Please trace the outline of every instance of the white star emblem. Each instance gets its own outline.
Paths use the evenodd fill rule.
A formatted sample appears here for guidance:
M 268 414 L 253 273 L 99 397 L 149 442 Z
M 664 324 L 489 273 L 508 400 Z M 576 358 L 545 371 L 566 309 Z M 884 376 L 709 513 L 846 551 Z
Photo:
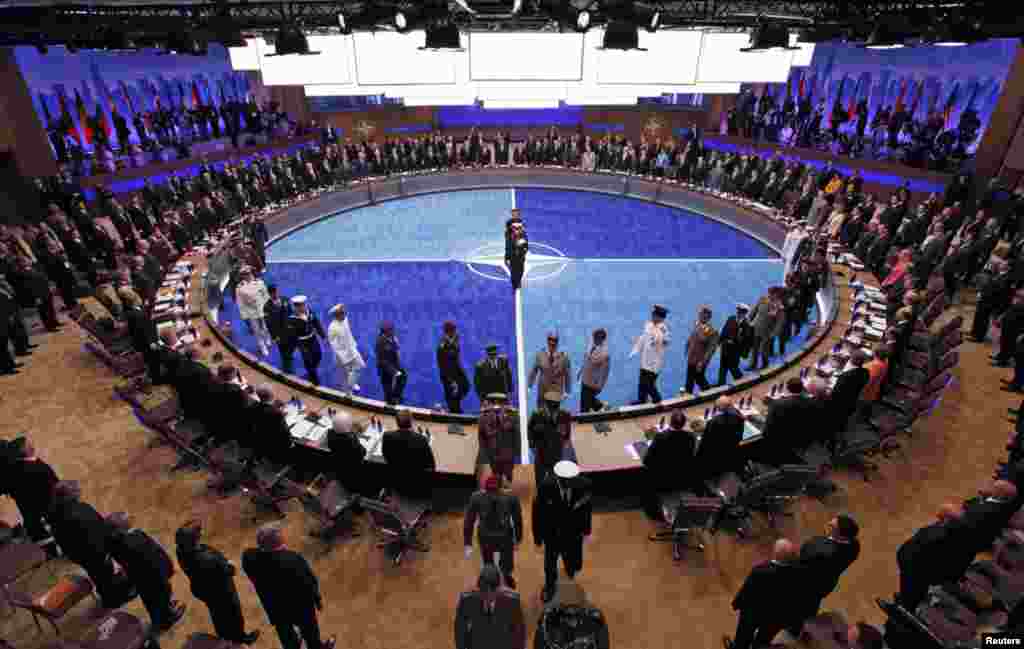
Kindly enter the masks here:
M 531 243 L 532 250 L 527 252 L 524 268 L 524 278 L 539 280 L 557 275 L 568 265 L 571 260 L 556 249 L 545 244 Z M 473 268 L 479 266 L 500 268 L 506 277 L 511 275 L 509 268 L 505 265 L 504 250 L 504 244 L 489 244 L 478 249 L 463 260 L 471 269 L 478 274 L 491 279 L 498 279 Z M 541 251 L 535 252 L 536 248 Z

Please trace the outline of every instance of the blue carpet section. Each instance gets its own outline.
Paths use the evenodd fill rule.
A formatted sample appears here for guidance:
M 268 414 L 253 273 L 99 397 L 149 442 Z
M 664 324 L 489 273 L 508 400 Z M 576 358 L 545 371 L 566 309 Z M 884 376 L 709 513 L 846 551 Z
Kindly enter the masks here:
M 623 258 L 728 258 L 735 259 L 778 258 L 770 249 L 735 229 L 692 212 L 638 200 L 594 193 L 550 190 L 516 189 L 516 201 L 527 225 L 530 241 L 552 246 L 572 258 L 618 257 Z
M 300 230 L 273 245 L 268 251 L 268 261 L 288 260 L 359 259 L 432 259 L 445 260 L 463 258 L 484 244 L 503 242 L 504 225 L 512 205 L 512 190 L 486 190 L 432 194 L 387 202 L 337 215 Z
M 674 396 L 685 381 L 684 346 L 700 304 L 708 303 L 714 311 L 713 324 L 719 329 L 738 302 L 753 303 L 770 286 L 781 283 L 782 266 L 774 252 L 737 230 L 694 213 L 609 195 L 529 189 L 452 192 L 398 200 L 339 214 L 290 235 L 270 247 L 268 277 L 285 295 L 306 294 L 326 327 L 330 320 L 326 310 L 339 301 L 348 306 L 354 334 L 368 366 L 360 379 L 363 397 L 383 399 L 373 349 L 380 321 L 395 322 L 404 364 L 409 373 L 405 404 L 430 408 L 444 400 L 434 357 L 442 321 L 452 319 L 459 324 L 463 346 L 463 362 L 469 378 L 488 341 L 497 343 L 516 369 L 514 296 L 504 270 L 481 263 L 472 270 L 460 261 L 485 248 L 488 254 L 501 253 L 504 223 L 514 203 L 523 210 L 535 253 L 550 254 L 549 246 L 571 258 L 561 272 L 556 264 L 539 267 L 527 279 L 522 292 L 527 370 L 549 331 L 559 331 L 563 350 L 569 351 L 576 374 L 594 327 L 604 327 L 609 330 L 612 356 L 610 380 L 600 398 L 616 407 L 635 400 L 639 361 L 628 354 L 654 302 L 668 305 L 674 342 L 658 385 L 664 397 Z M 236 338 L 245 350 L 257 352 L 255 341 L 243 328 L 235 305 L 228 299 L 222 316 L 235 322 Z M 325 348 L 320 377 L 325 386 L 337 386 L 333 355 Z M 479 400 L 474 393 L 463 404 L 467 412 L 479 411 Z M 568 408 L 578 410 L 579 385 L 574 384 Z M 708 371 L 709 381 L 717 380 L 717 354 Z M 295 373 L 304 375 L 300 355 L 295 355 Z M 806 329 L 788 350 L 805 343 Z M 536 391 L 530 391 L 528 409 L 536 403 Z M 270 362 L 281 367 L 276 348 Z
M 658 385 L 664 399 L 675 396 L 685 382 L 685 344 L 696 320 L 697 309 L 702 304 L 709 304 L 713 311 L 713 325 L 719 330 L 738 302 L 753 303 L 771 286 L 781 282 L 782 264 L 750 260 L 733 262 L 572 262 L 561 275 L 531 284 L 523 293 L 524 329 L 527 370 L 531 367 L 536 352 L 544 348 L 548 331 L 558 331 L 561 349 L 569 353 L 575 375 L 591 340 L 591 331 L 602 326 L 608 331 L 611 360 L 609 382 L 599 397 L 614 407 L 627 404 L 636 399 L 640 358 L 629 356 L 634 338 L 641 333 L 654 303 L 662 303 L 670 309 L 669 322 L 672 341 Z M 576 382 L 566 406 L 573 412 L 578 411 L 580 386 Z M 716 353 L 707 371 L 707 377 L 713 384 L 717 379 L 719 359 Z M 787 353 L 804 344 L 808 330 L 806 326 L 796 340 L 789 343 Z M 530 410 L 536 405 L 535 389 L 529 392 Z
M 376 369 L 374 346 L 379 323 L 384 320 L 394 321 L 401 349 L 401 359 L 409 374 L 405 397 L 406 405 L 431 407 L 444 399 L 436 368 L 435 351 L 443 321 L 452 319 L 460 325 L 464 368 L 472 383 L 472 364 L 483 357 L 486 343 L 494 342 L 509 356 L 515 377 L 515 333 L 513 296 L 508 283 L 484 279 L 470 272 L 463 263 L 428 263 L 270 264 L 266 281 L 277 283 L 283 295 L 305 294 L 326 329 L 331 321 L 326 311 L 339 302 L 346 303 L 353 333 L 367 366 L 361 377 L 362 396 L 383 400 L 383 395 Z M 243 349 L 258 354 L 258 347 L 239 319 L 236 305 L 227 298 L 222 316 L 232 320 L 236 338 Z M 334 358 L 325 345 L 320 371 L 322 384 L 329 387 L 336 386 Z M 474 412 L 480 408 L 475 392 L 462 403 L 465 410 Z M 295 373 L 305 376 L 300 355 L 295 353 Z M 281 367 L 276 348 L 270 360 L 275 366 Z

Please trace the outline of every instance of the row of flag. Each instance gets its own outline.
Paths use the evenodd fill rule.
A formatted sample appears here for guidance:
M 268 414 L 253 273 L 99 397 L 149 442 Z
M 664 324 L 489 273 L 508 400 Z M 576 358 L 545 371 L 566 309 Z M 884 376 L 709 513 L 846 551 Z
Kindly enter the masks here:
M 101 129 L 104 139 L 109 142 L 115 140 L 115 132 L 111 125 L 115 116 L 124 117 L 130 133 L 141 139 L 141 135 L 134 125 L 135 116 L 140 116 L 147 130 L 153 131 L 150 113 L 178 105 L 184 108 L 217 107 L 232 101 L 250 102 L 252 96 L 246 76 L 229 72 L 216 82 L 217 92 L 213 91 L 210 80 L 205 77 L 197 77 L 189 81 L 156 77 L 156 81 L 144 77 L 130 85 L 121 79 L 113 89 L 104 82 L 97 67 L 93 66 L 93 86 L 96 90 L 96 96 L 87 81 L 81 82 L 82 92 L 77 88 L 72 88 L 73 100 L 63 84 L 54 84 L 52 94 L 38 93 L 40 115 L 48 126 L 56 126 L 83 147 L 92 145 L 98 136 L 97 129 Z M 86 104 L 92 104 L 92 117 Z M 52 119 L 55 112 L 58 120 Z

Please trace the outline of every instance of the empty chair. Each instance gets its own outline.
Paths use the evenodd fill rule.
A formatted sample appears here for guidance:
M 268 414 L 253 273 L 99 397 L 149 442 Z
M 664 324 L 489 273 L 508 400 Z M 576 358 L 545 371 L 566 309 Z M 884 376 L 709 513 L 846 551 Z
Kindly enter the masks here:
M 356 537 L 361 535 L 352 518 L 353 510 L 360 500 L 359 496 L 353 494 L 344 488 L 339 481 L 334 480 L 328 483 L 320 492 L 317 498 L 317 514 L 320 521 L 320 527 L 313 532 L 314 536 L 323 540 L 331 540 L 346 531 L 350 536 Z
M 768 471 L 755 477 L 745 484 L 740 484 L 733 497 L 723 490 L 722 495 L 726 497 L 725 504 L 721 518 L 728 518 L 740 523 L 737 529 L 737 534 L 742 537 L 748 534 L 745 523 L 749 523 L 751 512 L 759 512 L 767 516 L 770 526 L 775 527 L 778 517 L 790 515 L 786 508 L 804 494 L 809 483 L 818 476 L 818 470 L 813 467 L 798 465 L 783 465 L 777 469 Z
M 417 508 L 404 509 L 396 498 L 389 501 L 369 499 L 361 499 L 361 504 L 368 512 L 379 539 L 376 547 L 382 547 L 391 554 L 391 558 L 396 565 L 400 564 L 405 554 L 410 551 L 429 552 L 430 545 L 420 540 L 419 535 L 426 525 L 426 510 Z
M 39 621 L 40 617 L 47 620 L 59 636 L 60 630 L 56 622 L 61 619 L 75 606 L 89 596 L 95 597 L 95 591 L 92 581 L 84 575 L 74 574 L 64 576 L 53 586 L 43 593 L 35 597 L 31 597 L 20 591 L 5 587 L 8 601 L 13 608 L 26 610 L 31 613 L 38 629 L 42 632 L 42 627 Z
M 701 537 L 717 518 L 722 510 L 723 502 L 721 498 L 701 498 L 681 493 L 661 495 L 663 520 L 668 529 L 649 535 L 649 541 L 672 543 L 673 560 L 678 561 L 682 559 L 683 548 L 688 548 L 703 552 L 705 546 Z M 696 544 L 686 544 L 689 536 L 697 536 Z

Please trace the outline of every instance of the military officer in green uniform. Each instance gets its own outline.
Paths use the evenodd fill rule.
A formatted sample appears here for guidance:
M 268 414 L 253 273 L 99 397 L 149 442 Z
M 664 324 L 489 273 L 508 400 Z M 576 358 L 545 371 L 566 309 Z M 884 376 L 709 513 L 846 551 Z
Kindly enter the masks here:
M 562 460 L 564 454 L 571 454 L 571 415 L 560 407 L 564 394 L 557 391 L 548 391 L 543 394 L 543 404 L 530 417 L 528 424 L 529 443 L 534 455 L 533 459 L 535 468 L 535 484 L 539 488 L 545 477 L 553 468 L 556 463 Z

